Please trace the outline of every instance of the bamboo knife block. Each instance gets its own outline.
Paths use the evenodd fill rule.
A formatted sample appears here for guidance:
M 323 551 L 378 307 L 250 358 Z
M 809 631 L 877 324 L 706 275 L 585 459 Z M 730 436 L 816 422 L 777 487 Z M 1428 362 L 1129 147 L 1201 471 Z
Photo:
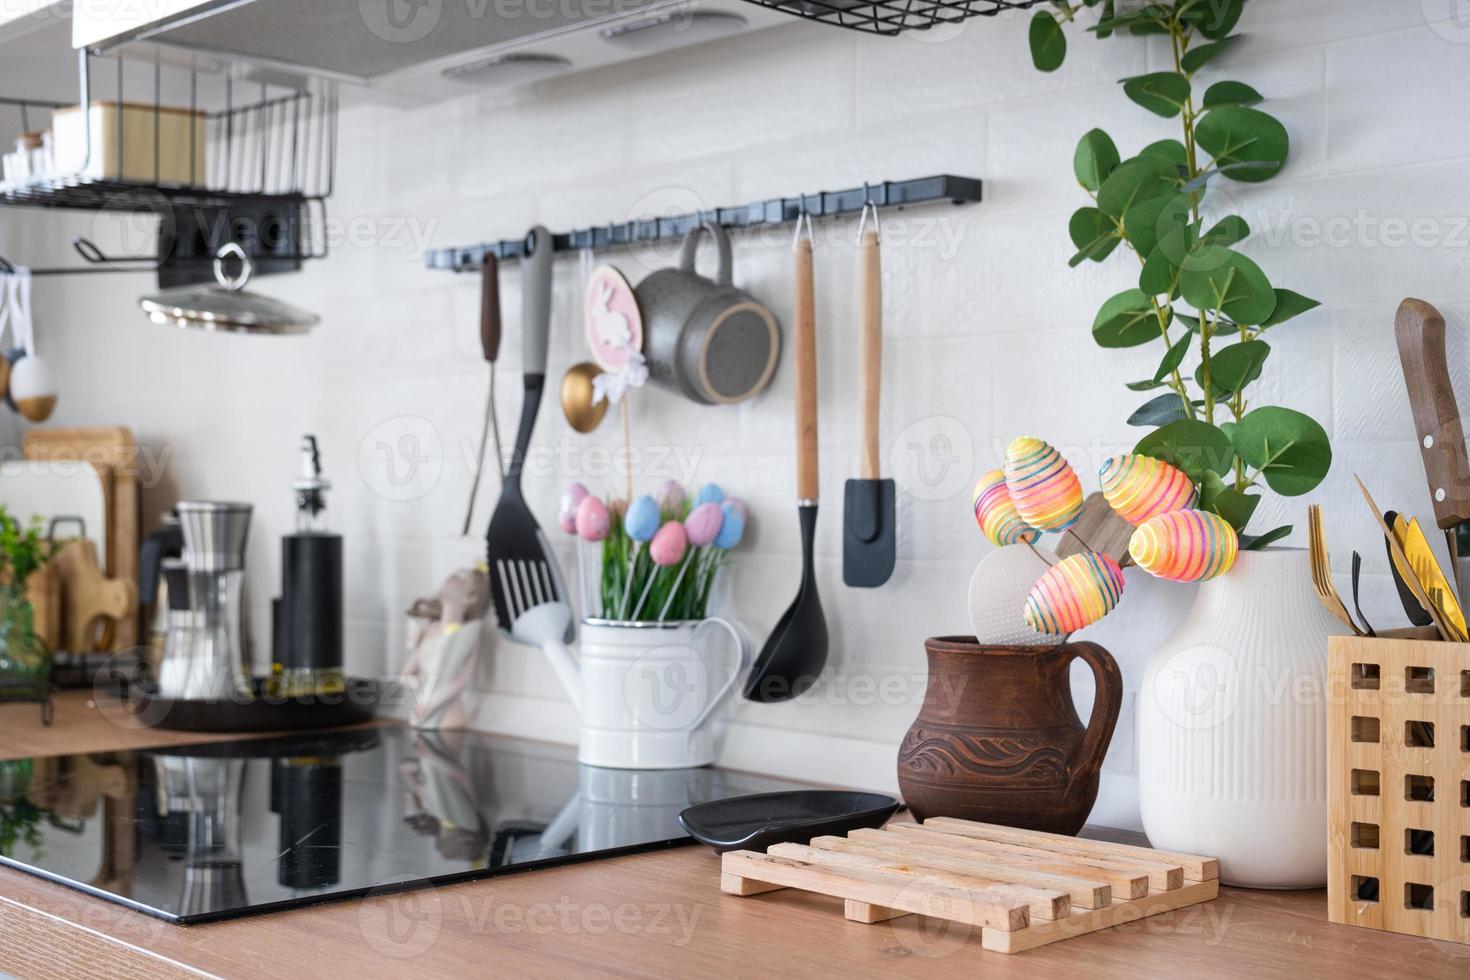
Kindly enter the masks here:
M 1333 922 L 1470 944 L 1470 645 L 1417 639 L 1391 639 L 1344 636 L 1329 641 L 1329 917 Z

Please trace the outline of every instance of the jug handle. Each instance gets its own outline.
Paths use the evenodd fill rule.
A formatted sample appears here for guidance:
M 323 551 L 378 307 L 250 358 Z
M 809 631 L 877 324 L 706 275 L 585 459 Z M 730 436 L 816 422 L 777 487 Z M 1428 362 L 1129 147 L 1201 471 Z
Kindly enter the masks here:
M 752 654 L 750 641 L 744 630 L 732 622 L 716 617 L 709 617 L 701 622 L 694 630 L 694 637 L 707 626 L 714 625 L 724 628 L 735 641 L 738 657 L 736 668 L 727 681 L 709 702 L 690 727 L 691 732 L 703 726 L 728 697 L 751 665 Z
M 718 265 L 715 280 L 721 286 L 732 286 L 732 258 L 730 241 L 723 227 L 713 222 L 705 221 L 687 233 L 681 245 L 679 267 L 681 271 L 694 273 L 699 238 L 703 232 L 708 232 L 714 241 L 717 249 Z
M 1123 690 L 1123 681 L 1120 669 L 1113 657 L 1102 646 L 1086 641 L 1068 645 L 1073 658 L 1081 658 L 1092 668 L 1096 683 L 1096 692 L 1092 711 L 1074 772 L 1095 774 L 1100 770 L 1120 712 Z

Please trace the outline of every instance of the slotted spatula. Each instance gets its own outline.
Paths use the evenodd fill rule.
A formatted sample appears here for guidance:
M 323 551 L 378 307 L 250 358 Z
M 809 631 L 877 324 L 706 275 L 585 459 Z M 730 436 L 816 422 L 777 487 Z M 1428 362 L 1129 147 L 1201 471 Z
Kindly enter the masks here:
M 536 604 L 555 602 L 569 605 L 567 593 L 555 555 L 522 496 L 521 477 L 545 384 L 551 305 L 552 239 L 546 228 L 537 225 L 528 235 L 529 252 L 524 261 L 521 276 L 523 316 L 523 404 L 512 456 L 503 481 L 501 495 L 491 519 L 487 535 L 487 553 L 493 604 L 501 631 L 511 637 L 518 611 L 500 570 L 514 568 L 522 579 L 539 587 L 531 592 Z M 569 618 L 564 634 L 568 643 L 574 636 L 574 627 Z

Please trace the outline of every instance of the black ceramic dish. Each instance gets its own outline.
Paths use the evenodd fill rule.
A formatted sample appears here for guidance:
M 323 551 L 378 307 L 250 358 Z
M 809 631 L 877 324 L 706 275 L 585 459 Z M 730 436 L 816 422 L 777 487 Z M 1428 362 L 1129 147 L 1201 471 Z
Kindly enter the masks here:
M 264 692 L 265 678 L 253 679 L 254 699 L 249 701 L 176 700 L 159 696 L 154 686 L 128 686 L 122 693 L 128 712 L 148 727 L 210 733 L 297 731 L 345 726 L 368 721 L 375 716 L 382 693 L 376 680 L 371 678 L 349 677 L 343 694 L 292 699 L 269 697 Z
M 773 844 L 787 842 L 807 843 L 816 836 L 845 834 L 853 829 L 881 827 L 901 807 L 898 800 L 882 794 L 845 791 L 799 790 L 746 796 L 699 804 L 687 808 L 679 814 L 680 823 L 696 840 L 712 847 L 718 852 L 740 849 L 763 851 Z

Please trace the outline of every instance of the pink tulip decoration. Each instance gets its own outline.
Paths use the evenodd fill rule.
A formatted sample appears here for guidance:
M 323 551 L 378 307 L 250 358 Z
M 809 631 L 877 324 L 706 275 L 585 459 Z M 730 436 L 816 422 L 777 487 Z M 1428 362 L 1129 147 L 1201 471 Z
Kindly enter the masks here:
M 655 534 L 650 544 L 650 555 L 655 563 L 664 567 L 672 566 L 682 560 L 688 545 L 688 538 L 684 525 L 677 521 L 670 521 L 662 526 Z
M 577 508 L 575 520 L 576 531 L 581 539 L 591 542 L 598 542 L 607 537 L 610 529 L 610 515 L 608 509 L 601 500 L 594 496 L 589 495 L 580 502 Z
M 589 494 L 585 486 L 578 482 L 573 482 L 562 496 L 558 517 L 558 523 L 562 530 L 569 534 L 577 534 L 576 520 L 577 510 L 580 504 Z
M 658 621 L 664 621 L 690 565 L 695 558 L 696 550 L 712 544 L 718 536 L 724 521 L 724 513 L 719 503 L 711 501 L 695 507 L 683 524 L 689 548 L 673 586 L 658 617 Z
M 684 557 L 689 543 L 684 525 L 678 521 L 670 521 L 658 529 L 648 547 L 648 553 L 653 561 L 660 569 L 670 567 L 679 563 Z M 650 576 L 630 618 L 635 622 L 645 602 L 648 594 L 659 573 L 657 569 Z
M 696 548 L 704 547 L 712 543 L 718 535 L 723 523 L 724 516 L 720 503 L 708 502 L 697 506 L 683 523 L 689 545 Z
M 678 482 L 671 479 L 662 484 L 656 496 L 661 510 L 665 513 L 676 515 L 681 513 L 687 499 L 686 491 Z

